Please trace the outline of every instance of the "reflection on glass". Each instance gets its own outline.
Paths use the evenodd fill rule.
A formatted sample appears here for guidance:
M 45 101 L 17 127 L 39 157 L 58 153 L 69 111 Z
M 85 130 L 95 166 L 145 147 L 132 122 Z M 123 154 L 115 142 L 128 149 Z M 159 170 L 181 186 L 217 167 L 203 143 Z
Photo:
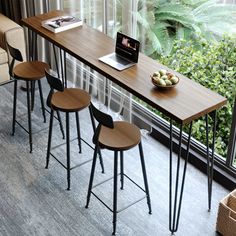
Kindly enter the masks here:
M 89 25 L 107 34 L 113 38 L 116 36 L 116 32 L 118 31 L 131 35 L 129 36 L 134 36 L 133 34 L 134 32 L 132 24 L 134 15 L 132 14 L 134 5 L 133 7 L 132 1 L 122 0 L 111 0 L 107 1 L 101 0 L 63 0 L 63 8 L 72 15 L 82 19 Z
M 65 10 L 73 15 L 82 19 L 89 25 L 101 31 L 103 31 L 103 0 L 79 0 L 81 1 L 75 0 L 64 0 L 63 5 Z

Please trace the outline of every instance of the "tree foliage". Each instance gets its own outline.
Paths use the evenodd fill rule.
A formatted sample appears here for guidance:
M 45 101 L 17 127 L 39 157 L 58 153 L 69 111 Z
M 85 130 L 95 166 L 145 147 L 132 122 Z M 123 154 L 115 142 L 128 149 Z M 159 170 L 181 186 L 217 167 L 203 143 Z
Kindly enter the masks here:
M 216 145 L 216 152 L 226 158 L 232 120 L 232 114 L 236 93 L 236 43 L 235 39 L 226 36 L 217 42 L 209 42 L 204 39 L 198 38 L 199 46 L 195 46 L 192 41 L 180 40 L 175 42 L 173 46 L 173 51 L 171 55 L 164 57 L 163 55 L 160 59 L 160 62 L 208 88 L 218 93 L 227 98 L 227 105 L 220 109 L 217 114 Z M 205 144 L 205 122 L 205 121 L 201 119 L 193 125 L 193 137 Z M 212 138 L 212 132 L 209 137 Z
M 138 6 L 138 12 L 135 13 L 138 21 L 138 30 L 140 39 L 145 35 L 145 42 L 143 42 L 143 50 L 145 54 L 150 55 L 155 58 L 161 54 L 164 55 L 170 55 L 174 41 L 181 39 L 192 40 L 193 44 L 198 44 L 198 37 L 199 35 L 210 41 L 218 39 L 218 37 L 226 33 L 235 33 L 236 19 L 236 5 L 226 4 L 220 4 L 218 0 L 148 0 L 144 3 L 140 0 Z

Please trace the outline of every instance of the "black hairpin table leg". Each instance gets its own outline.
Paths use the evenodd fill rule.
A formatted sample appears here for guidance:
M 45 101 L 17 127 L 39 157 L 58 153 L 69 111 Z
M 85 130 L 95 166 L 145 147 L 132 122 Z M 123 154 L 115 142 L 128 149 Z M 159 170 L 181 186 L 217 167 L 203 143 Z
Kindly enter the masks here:
M 190 123 L 188 136 L 187 145 L 186 156 L 185 154 L 184 164 L 182 172 L 182 181 L 180 178 L 180 163 L 182 144 L 182 140 L 183 126 L 181 123 L 180 128 L 179 137 L 178 152 L 177 163 L 175 177 L 175 183 L 173 183 L 173 164 L 172 166 L 173 158 L 172 154 L 173 150 L 173 134 L 172 119 L 170 122 L 170 156 L 169 177 L 169 230 L 170 230 L 172 234 L 178 230 L 179 221 L 181 208 L 183 194 L 186 174 L 188 160 L 189 154 L 191 136 L 192 126 L 192 122 Z
M 209 145 L 209 130 L 208 113 L 205 117 L 206 123 L 206 149 L 207 163 L 207 167 L 208 185 L 208 211 L 212 210 L 211 209 L 212 188 L 213 176 L 214 158 L 215 137 L 216 127 L 216 111 L 214 111 L 212 112 L 213 124 L 213 134 L 212 141 L 211 152 L 210 154 Z

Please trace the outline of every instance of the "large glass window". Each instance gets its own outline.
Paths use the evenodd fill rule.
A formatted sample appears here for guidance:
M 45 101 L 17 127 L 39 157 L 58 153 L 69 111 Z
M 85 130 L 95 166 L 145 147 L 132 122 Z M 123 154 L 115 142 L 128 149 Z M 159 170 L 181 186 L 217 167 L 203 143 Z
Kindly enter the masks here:
M 101 31 L 103 31 L 103 7 L 104 1 L 102 0 L 86 0 L 88 1 L 80 0 L 81 1 L 75 0 L 64 0 L 64 2 L 63 6 L 65 10 L 71 13 L 71 14 L 81 18 L 89 25 Z
M 113 37 L 115 36 L 117 31 L 122 31 L 127 33 L 131 31 L 132 16 L 131 11 L 132 11 L 133 1 L 119 0 L 86 0 L 88 1 L 82 0 L 79 1 L 75 0 L 65 0 L 63 5 L 65 10 L 66 10 L 72 14 L 82 18 L 87 24 Z
M 236 45 L 235 40 L 235 27 L 236 5 L 228 5 L 233 2 L 227 1 L 226 5 L 219 1 L 214 1 L 204 0 L 202 1 L 194 1 L 194 3 L 190 1 L 139 1 L 137 16 L 139 30 L 142 32 L 141 36 L 145 43 L 144 52 L 155 59 L 169 67 L 183 74 L 189 78 L 218 93 L 227 98 L 228 102 L 226 106 L 218 111 L 217 133 L 215 149 L 218 154 L 226 160 L 230 139 L 230 132 L 232 120 L 232 115 L 235 102 L 236 75 L 235 66 Z M 195 123 L 193 129 L 193 137 L 199 141 L 205 143 L 206 138 L 204 133 L 205 121 L 201 119 Z
M 232 144 L 236 141 L 232 137 L 231 128 L 233 109 L 235 103 L 233 91 L 236 87 L 235 54 L 236 56 L 235 33 L 235 15 L 236 9 L 234 5 L 217 5 L 222 3 L 235 4 L 235 1 L 211 1 L 207 0 L 195 1 L 183 1 L 131 0 L 64 0 L 64 8 L 84 19 L 89 25 L 105 33 L 114 38 L 117 31 L 121 31 L 134 37 L 141 41 L 141 50 L 146 54 L 192 79 L 217 92 L 228 98 L 228 105 L 218 112 L 216 148 L 217 153 L 222 156 L 224 161 L 228 166 L 232 165 L 232 160 L 235 155 L 235 145 Z M 205 138 L 202 131 L 204 128 L 204 120 L 199 120 L 194 127 L 194 136 L 198 141 L 205 142 Z M 231 151 L 231 161 L 226 160 L 229 145 L 234 147 Z M 126 98 L 131 96 L 126 94 Z
M 227 158 L 227 162 L 226 162 L 229 167 L 232 164 L 235 169 L 236 167 L 236 96 L 235 98 L 235 104 L 233 112 L 233 118 L 231 129 L 230 141 L 229 145 Z

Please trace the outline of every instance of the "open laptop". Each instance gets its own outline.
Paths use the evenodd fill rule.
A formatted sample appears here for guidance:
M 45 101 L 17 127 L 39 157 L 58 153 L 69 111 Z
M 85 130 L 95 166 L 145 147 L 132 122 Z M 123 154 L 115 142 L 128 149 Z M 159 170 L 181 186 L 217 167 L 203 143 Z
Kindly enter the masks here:
M 115 48 L 115 52 L 112 53 L 99 58 L 99 60 L 103 62 L 120 71 L 130 67 L 134 65 L 138 62 L 138 58 L 139 52 L 140 42 L 130 37 L 119 32 L 117 32 L 116 44 Z

